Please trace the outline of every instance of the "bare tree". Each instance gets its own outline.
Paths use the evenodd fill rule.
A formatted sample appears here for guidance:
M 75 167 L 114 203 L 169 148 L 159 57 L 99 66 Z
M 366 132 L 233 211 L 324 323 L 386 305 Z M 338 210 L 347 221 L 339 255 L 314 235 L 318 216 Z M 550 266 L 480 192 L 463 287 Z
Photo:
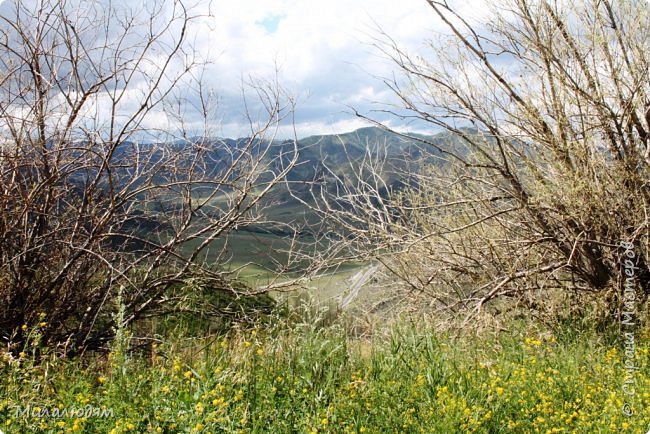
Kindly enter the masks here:
M 173 311 L 183 297 L 183 288 L 188 279 L 200 279 L 203 289 L 238 294 L 245 288 L 233 284 L 221 267 L 227 259 L 227 242 L 216 250 L 214 240 L 226 239 L 231 230 L 263 221 L 264 198 L 295 164 L 297 156 L 295 141 L 279 144 L 273 138 L 282 119 L 293 112 L 293 99 L 274 82 L 254 82 L 251 88 L 260 117 L 249 113 L 251 129 L 249 138 L 232 141 L 209 138 L 216 106 L 203 76 L 208 64 L 191 45 L 191 29 L 203 18 L 182 1 L 147 0 L 131 6 L 110 2 L 85 2 L 52 0 L 4 1 L 0 18 L 0 209 L 0 339 L 20 343 L 24 338 L 21 325 L 37 323 L 44 316 L 43 338 L 52 344 L 65 343 L 67 349 L 98 348 L 111 338 L 115 326 L 126 326 L 146 316 Z M 123 307 L 122 325 L 115 322 L 118 301 Z
M 320 201 L 320 211 L 345 229 L 344 244 L 352 256 L 378 259 L 413 289 L 435 298 L 443 306 L 456 312 L 475 313 L 497 299 L 516 303 L 492 303 L 497 310 L 523 302 L 531 312 L 567 313 L 567 308 L 584 312 L 587 300 L 598 301 L 605 319 L 618 311 L 623 300 L 622 243 L 634 249 L 636 301 L 640 309 L 650 287 L 650 234 L 648 211 L 650 203 L 650 84 L 649 80 L 650 14 L 645 0 L 579 2 L 507 0 L 490 5 L 487 17 L 463 17 L 450 1 L 427 1 L 447 31 L 428 43 L 428 53 L 410 54 L 384 33 L 377 46 L 394 61 L 401 75 L 385 81 L 400 101 L 396 108 L 385 111 L 419 128 L 448 133 L 427 136 L 400 133 L 430 149 L 439 162 L 432 164 L 430 157 L 416 173 L 403 173 L 409 180 L 409 188 L 393 189 L 390 195 L 380 194 L 385 174 L 375 158 L 359 170 L 376 174 L 359 188 L 347 187 L 335 200 L 347 206 L 334 206 L 333 197 Z

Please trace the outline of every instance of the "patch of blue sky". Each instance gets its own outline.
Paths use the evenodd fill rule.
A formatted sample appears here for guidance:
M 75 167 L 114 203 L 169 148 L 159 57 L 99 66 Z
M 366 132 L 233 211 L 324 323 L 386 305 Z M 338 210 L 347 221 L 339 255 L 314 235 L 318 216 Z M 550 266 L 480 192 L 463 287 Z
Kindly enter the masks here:
M 279 24 L 286 16 L 285 14 L 272 14 L 266 16 L 261 20 L 257 20 L 255 24 L 260 26 L 264 28 L 267 34 L 271 34 L 276 32 L 278 28 Z

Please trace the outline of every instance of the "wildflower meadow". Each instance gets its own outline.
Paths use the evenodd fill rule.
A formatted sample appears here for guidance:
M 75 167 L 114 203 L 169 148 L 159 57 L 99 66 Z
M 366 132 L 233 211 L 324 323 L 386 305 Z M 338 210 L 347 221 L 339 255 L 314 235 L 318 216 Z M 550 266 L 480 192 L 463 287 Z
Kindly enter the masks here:
M 372 339 L 349 338 L 340 326 L 266 326 L 238 328 L 226 334 L 198 339 L 157 342 L 138 352 L 112 351 L 109 356 L 91 355 L 65 362 L 44 350 L 37 337 L 40 324 L 26 325 L 33 340 L 16 358 L 5 352 L 2 364 L 0 407 L 0 430 L 6 433 L 445 433 L 645 433 L 650 427 L 650 395 L 649 330 L 639 332 L 632 395 L 625 393 L 626 361 L 620 345 L 592 332 L 565 333 L 544 331 L 457 337 L 403 325 L 393 326 L 389 333 Z

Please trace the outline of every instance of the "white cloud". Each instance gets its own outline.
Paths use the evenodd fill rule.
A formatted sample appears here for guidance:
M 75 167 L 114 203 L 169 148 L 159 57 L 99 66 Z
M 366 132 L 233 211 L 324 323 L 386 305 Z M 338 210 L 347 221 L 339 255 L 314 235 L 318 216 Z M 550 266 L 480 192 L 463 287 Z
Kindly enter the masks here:
M 364 125 L 350 113 L 350 106 L 365 114 L 375 107 L 377 102 L 389 102 L 391 95 L 379 77 L 390 77 L 394 66 L 372 44 L 382 30 L 401 46 L 413 52 L 422 51 L 424 44 L 440 26 L 440 22 L 425 0 L 329 0 L 325 2 L 308 0 L 215 0 L 211 1 L 193 0 L 196 4 L 192 13 L 204 13 L 197 26 L 191 28 L 189 38 L 197 54 L 215 60 L 203 78 L 220 95 L 219 112 L 215 117 L 221 124 L 214 129 L 223 135 L 234 136 L 246 134 L 248 129 L 241 97 L 242 82 L 253 76 L 274 79 L 275 70 L 279 69 L 279 83 L 298 96 L 295 119 L 298 135 L 339 132 Z M 458 1 L 470 13 L 480 13 L 483 0 Z M 148 121 L 162 128 L 168 119 L 155 112 Z M 187 123 L 192 124 L 193 119 L 188 115 Z
M 370 45 L 379 27 L 397 41 L 407 46 L 416 47 L 425 40 L 436 23 L 434 15 L 424 0 L 356 0 L 332 0 L 325 2 L 298 0 L 243 0 L 239 2 L 217 1 L 212 3 L 211 17 L 204 20 L 206 27 L 197 33 L 197 50 L 212 54 L 216 62 L 209 77 L 227 104 L 220 106 L 226 123 L 222 127 L 224 133 L 236 134 L 237 118 L 241 116 L 241 107 L 236 107 L 241 81 L 250 75 L 272 77 L 277 66 L 280 70 L 280 83 L 300 96 L 297 114 L 298 130 L 307 134 L 330 133 L 332 128 L 349 128 L 359 125 L 359 121 L 351 118 L 346 106 L 351 104 L 365 111 L 371 103 L 387 96 L 383 84 L 375 77 L 389 75 L 392 66 Z

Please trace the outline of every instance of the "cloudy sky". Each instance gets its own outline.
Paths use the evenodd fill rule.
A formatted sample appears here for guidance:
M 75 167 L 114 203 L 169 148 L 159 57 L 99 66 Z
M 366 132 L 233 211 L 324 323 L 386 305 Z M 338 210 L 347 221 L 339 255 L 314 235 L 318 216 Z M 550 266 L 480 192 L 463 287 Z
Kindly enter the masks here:
M 229 137 L 240 137 L 250 133 L 249 125 L 246 120 L 241 85 L 252 79 L 275 80 L 296 98 L 295 122 L 286 121 L 279 136 L 290 137 L 294 125 L 298 136 L 347 132 L 366 125 L 352 114 L 354 110 L 388 123 L 395 128 L 413 129 L 371 111 L 384 108 L 394 99 L 383 81 L 382 77 L 391 77 L 396 67 L 373 44 L 384 32 L 401 47 L 413 54 L 427 53 L 426 45 L 443 27 L 425 0 L 211 0 L 185 0 L 196 4 L 192 12 L 202 17 L 192 29 L 190 39 L 196 52 L 215 61 L 201 80 L 218 94 L 217 119 L 212 134 Z M 76 0 L 65 4 L 73 13 L 104 4 L 119 8 L 148 8 L 128 0 L 99 0 L 95 3 Z M 481 13 L 484 0 L 457 0 L 464 19 Z M 158 112 L 149 118 L 161 130 L 169 129 L 168 118 Z M 12 16 L 13 2 L 0 0 L 0 14 Z M 39 0 L 18 0 L 29 13 L 38 9 Z M 252 114 L 256 115 L 252 98 L 249 102 Z
M 424 41 L 436 27 L 437 21 L 425 0 L 333 0 L 324 1 L 304 0 L 246 0 L 234 1 L 214 0 L 211 7 L 211 17 L 206 20 L 207 30 L 201 32 L 196 45 L 209 52 L 217 61 L 208 77 L 221 96 L 220 111 L 222 115 L 221 134 L 231 136 L 243 132 L 240 83 L 251 75 L 266 78 L 273 78 L 276 65 L 279 70 L 279 82 L 297 96 L 296 126 L 299 136 L 349 131 L 364 125 L 350 113 L 349 105 L 366 114 L 379 101 L 389 101 L 391 96 L 379 77 L 390 76 L 393 66 L 372 45 L 373 38 L 378 36 L 379 29 L 383 29 L 397 42 L 414 50 L 422 49 Z

